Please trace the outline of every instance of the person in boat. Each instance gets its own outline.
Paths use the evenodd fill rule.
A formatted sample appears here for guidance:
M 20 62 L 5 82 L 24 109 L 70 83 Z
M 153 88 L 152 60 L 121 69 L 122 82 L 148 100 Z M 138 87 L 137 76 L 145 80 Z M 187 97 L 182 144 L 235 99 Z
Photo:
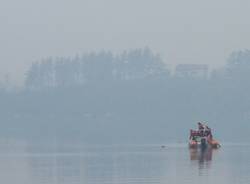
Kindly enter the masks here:
M 192 136 L 191 140 L 197 142 L 197 136 Z
M 198 130 L 190 130 L 190 138 L 189 136 L 190 143 L 189 141 L 190 147 L 197 145 L 196 143 L 206 140 L 206 143 L 210 144 L 212 148 L 219 148 L 220 146 L 219 142 L 213 139 L 212 130 L 204 123 L 198 122 Z
M 205 126 L 205 131 L 204 132 L 206 137 L 207 137 L 212 140 L 212 133 L 211 128 L 209 128 L 206 124 Z
M 198 124 L 198 130 L 204 130 L 205 126 L 200 122 L 196 123 Z
M 204 136 L 205 130 L 205 125 L 200 122 L 196 123 L 198 124 L 198 129 L 200 136 Z
M 197 139 L 199 135 L 198 131 L 194 130 L 191 129 L 190 132 L 190 137 L 189 138 L 190 142 L 189 143 L 191 147 L 196 145 L 198 141 Z

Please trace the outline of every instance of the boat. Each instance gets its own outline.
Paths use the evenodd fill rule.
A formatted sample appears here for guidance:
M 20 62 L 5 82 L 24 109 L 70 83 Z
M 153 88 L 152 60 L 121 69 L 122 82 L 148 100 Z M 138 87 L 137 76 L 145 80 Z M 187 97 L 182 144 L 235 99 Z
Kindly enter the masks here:
M 198 123 L 199 127 L 199 130 L 192 130 L 191 128 L 190 132 L 189 143 L 189 148 L 200 148 L 204 149 L 208 147 L 213 148 L 218 148 L 220 147 L 220 143 L 216 140 L 213 138 L 211 130 L 212 129 L 208 128 L 209 127 L 200 123 Z

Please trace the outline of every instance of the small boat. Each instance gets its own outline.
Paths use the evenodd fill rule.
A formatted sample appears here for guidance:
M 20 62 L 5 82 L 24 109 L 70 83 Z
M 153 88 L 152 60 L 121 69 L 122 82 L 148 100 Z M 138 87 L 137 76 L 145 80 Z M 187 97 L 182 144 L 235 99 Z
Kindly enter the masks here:
M 198 123 L 199 127 L 199 130 L 192 130 L 191 128 L 190 132 L 189 143 L 189 148 L 201 148 L 203 149 L 208 147 L 213 148 L 219 148 L 220 146 L 219 142 L 217 140 L 213 139 L 212 133 L 210 128 L 207 127 L 209 126 L 206 126 L 200 123 Z
M 219 148 L 220 146 L 219 142 L 218 141 L 213 139 L 211 140 L 202 137 L 201 139 L 200 137 L 199 141 L 197 137 L 197 140 L 189 140 L 189 147 L 192 148 L 204 148 L 208 147 L 215 148 Z

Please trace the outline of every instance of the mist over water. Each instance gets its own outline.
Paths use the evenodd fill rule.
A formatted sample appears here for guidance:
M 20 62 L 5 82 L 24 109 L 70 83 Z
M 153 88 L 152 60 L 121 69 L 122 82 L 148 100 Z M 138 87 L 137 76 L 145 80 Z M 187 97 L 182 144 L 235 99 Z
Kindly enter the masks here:
M 250 130 L 250 64 L 249 15 L 250 1 L 244 0 L 231 1 L 225 0 L 198 1 L 194 0 L 183 1 L 159 0 L 150 1 L 140 0 L 72 0 L 45 0 L 41 1 L 25 0 L 12 0 L 0 2 L 0 184 L 76 184 L 80 183 L 101 184 L 158 183 L 183 184 L 250 184 L 249 134 Z M 194 141 L 203 133 L 189 130 L 196 130 L 197 121 L 207 125 L 205 133 L 223 146 L 219 149 L 188 149 L 189 136 Z
M 110 52 L 94 52 L 68 58 L 47 58 L 32 64 L 26 74 L 25 86 L 19 91 L 2 86 L 0 93 L 0 115 L 1 119 L 0 140 L 0 181 L 9 184 L 57 184 L 61 183 L 74 184 L 87 183 L 94 184 L 105 183 L 109 184 L 150 183 L 223 184 L 248 184 L 250 180 L 249 173 L 250 160 L 248 156 L 250 152 L 249 140 L 249 100 L 250 88 L 248 81 L 250 70 L 250 51 L 246 50 L 233 53 L 229 58 L 227 64 L 219 70 L 210 70 L 208 65 L 190 64 L 177 65 L 174 72 L 170 70 L 159 55 L 154 53 L 148 48 L 125 51 L 118 56 Z M 198 121 L 205 121 L 212 129 L 213 135 L 223 146 L 219 149 L 188 149 L 189 129 L 194 129 Z M 235 144 L 225 144 L 231 141 Z

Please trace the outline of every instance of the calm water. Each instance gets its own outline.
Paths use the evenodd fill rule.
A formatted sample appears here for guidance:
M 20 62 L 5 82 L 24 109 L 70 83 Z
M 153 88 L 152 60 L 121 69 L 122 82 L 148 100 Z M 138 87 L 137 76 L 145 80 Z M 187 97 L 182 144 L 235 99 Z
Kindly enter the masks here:
M 0 148 L 0 182 L 6 184 L 89 184 L 117 184 L 142 183 L 199 184 L 205 184 L 209 183 L 218 184 L 250 184 L 250 145 L 231 144 L 225 145 L 219 150 L 207 150 L 203 152 L 195 150 L 189 150 L 186 145 L 167 145 L 163 149 L 160 145 L 137 146 L 94 146 L 90 147 L 76 146 L 58 146 L 45 148 L 28 146 L 25 144 L 16 144 L 4 143 Z

